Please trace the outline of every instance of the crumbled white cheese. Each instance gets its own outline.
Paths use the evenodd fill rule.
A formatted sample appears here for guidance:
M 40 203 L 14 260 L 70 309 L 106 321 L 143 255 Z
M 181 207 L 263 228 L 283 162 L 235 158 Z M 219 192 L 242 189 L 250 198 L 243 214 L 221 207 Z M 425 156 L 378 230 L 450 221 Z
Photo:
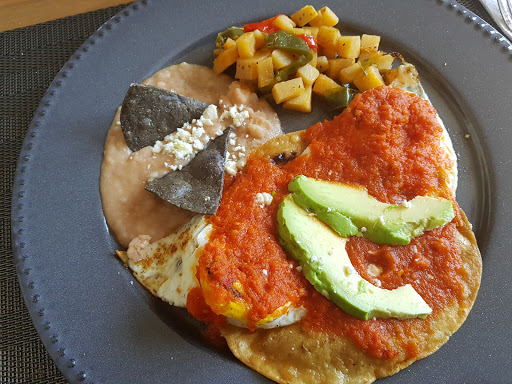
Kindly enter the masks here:
M 300 265 L 296 267 L 296 269 L 298 272 L 302 272 L 302 265 L 301 267 Z
M 227 118 L 231 118 L 233 121 L 233 125 L 236 127 L 240 127 L 249 116 L 249 111 L 245 110 L 243 105 L 239 106 L 235 105 L 226 110 L 221 114 L 220 119 L 221 120 L 223 120 Z
M 229 174 L 234 176 L 237 172 L 238 171 L 237 166 L 235 161 L 226 159 L 225 166 L 225 171 Z
M 265 205 L 268 206 L 272 203 L 273 199 L 273 196 L 270 194 L 266 192 L 261 192 L 263 193 L 257 193 L 256 196 L 256 200 L 259 205 L 260 203 L 260 207 L 263 208 Z
M 265 269 L 263 269 L 262 272 L 266 277 L 268 275 L 268 271 Z
M 190 160 L 195 154 L 204 149 L 206 144 L 212 137 L 205 136 L 206 132 L 203 125 L 213 125 L 213 119 L 218 119 L 217 106 L 213 105 L 209 105 L 205 110 L 202 116 L 198 119 L 193 119 L 191 123 L 186 123 L 174 132 L 166 136 L 163 141 L 157 141 L 152 148 L 153 153 L 161 153 L 172 154 L 178 159 Z M 216 134 L 220 136 L 223 132 L 219 130 Z M 166 166 L 167 168 L 172 169 L 173 166 Z
M 402 201 L 401 205 L 407 208 L 410 208 L 412 205 L 413 204 L 409 201 L 406 200 Z

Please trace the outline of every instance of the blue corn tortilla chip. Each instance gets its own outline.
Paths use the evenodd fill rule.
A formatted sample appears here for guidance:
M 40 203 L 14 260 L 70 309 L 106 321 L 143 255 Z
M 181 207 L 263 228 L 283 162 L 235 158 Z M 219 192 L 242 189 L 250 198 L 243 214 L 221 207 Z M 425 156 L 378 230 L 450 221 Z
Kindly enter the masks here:
M 157 141 L 174 132 L 188 122 L 201 117 L 208 105 L 194 99 L 172 92 L 148 85 L 134 83 L 129 88 L 122 104 L 120 116 L 121 128 L 128 146 L 134 152 L 151 145 Z
M 220 204 L 224 182 L 226 151 L 230 132 L 234 129 L 230 126 L 222 135 L 211 141 L 207 147 L 193 158 L 190 163 L 178 171 L 168 173 L 162 177 L 149 182 L 145 189 L 155 194 L 166 201 L 181 208 L 194 212 L 202 214 L 215 215 Z

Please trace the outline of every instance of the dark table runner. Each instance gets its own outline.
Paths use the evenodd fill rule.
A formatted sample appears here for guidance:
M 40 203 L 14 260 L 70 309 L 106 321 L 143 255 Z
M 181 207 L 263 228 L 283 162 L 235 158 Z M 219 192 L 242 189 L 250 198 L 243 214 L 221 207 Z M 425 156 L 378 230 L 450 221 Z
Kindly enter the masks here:
M 12 250 L 10 217 L 12 188 L 16 165 L 23 140 L 34 113 L 52 80 L 76 49 L 100 26 L 125 6 L 119 6 L 6 32 L 0 33 L 0 236 L 0 384 L 28 383 L 67 383 L 47 353 L 34 328 L 24 302 L 18 283 Z M 477 0 L 459 1 L 459 3 L 496 27 L 489 15 Z

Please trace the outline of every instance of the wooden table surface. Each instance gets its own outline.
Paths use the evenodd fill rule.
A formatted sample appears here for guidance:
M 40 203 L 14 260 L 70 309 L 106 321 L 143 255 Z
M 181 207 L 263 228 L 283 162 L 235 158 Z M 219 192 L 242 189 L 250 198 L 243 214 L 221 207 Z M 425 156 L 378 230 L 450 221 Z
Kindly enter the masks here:
M 131 0 L 0 0 L 0 32 L 14 29 L 44 22 L 99 9 L 102 9 L 121 4 L 129 3 Z

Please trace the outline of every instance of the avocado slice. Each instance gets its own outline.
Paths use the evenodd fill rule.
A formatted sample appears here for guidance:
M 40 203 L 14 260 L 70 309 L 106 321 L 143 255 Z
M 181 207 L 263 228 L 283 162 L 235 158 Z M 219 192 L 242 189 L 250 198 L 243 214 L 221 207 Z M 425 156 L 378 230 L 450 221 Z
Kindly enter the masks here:
M 278 233 L 281 244 L 291 257 L 299 261 L 304 275 L 316 290 L 331 300 L 344 311 L 360 319 L 365 320 L 372 318 L 388 318 L 393 317 L 404 319 L 419 317 L 424 318 L 433 311 L 410 284 L 391 290 L 378 288 L 362 278 L 353 267 L 346 251 L 345 246 L 347 239 L 339 236 L 325 224 L 309 214 L 295 203 L 290 194 L 281 203 L 278 212 Z
M 289 189 L 296 203 L 309 212 L 316 214 L 318 218 L 327 224 L 341 236 L 346 237 L 356 235 L 365 237 L 378 244 L 401 245 L 406 245 L 415 237 L 421 235 L 426 231 L 442 226 L 451 221 L 455 217 L 452 201 L 446 199 L 423 196 L 418 196 L 409 201 L 402 204 L 389 204 L 383 203 L 370 196 L 365 189 L 344 184 L 314 179 L 301 175 L 294 178 L 289 184 Z

